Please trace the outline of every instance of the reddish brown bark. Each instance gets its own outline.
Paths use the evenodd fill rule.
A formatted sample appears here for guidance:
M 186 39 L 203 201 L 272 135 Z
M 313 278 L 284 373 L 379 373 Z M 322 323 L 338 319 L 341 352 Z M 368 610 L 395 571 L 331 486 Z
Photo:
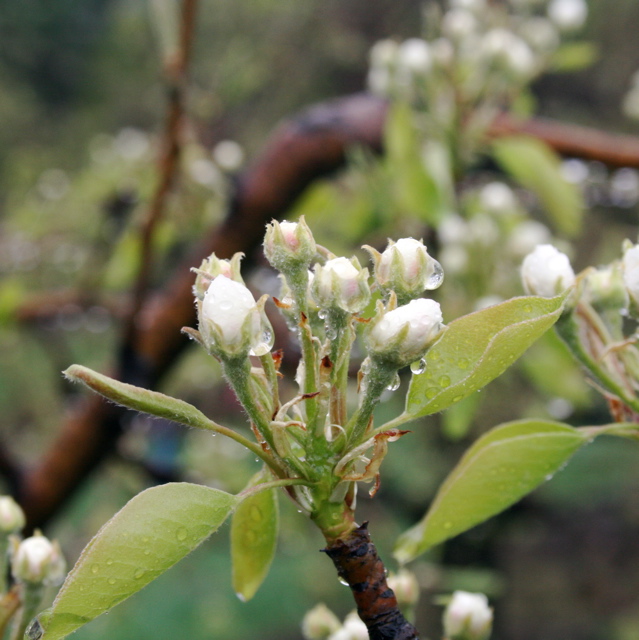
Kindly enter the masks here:
M 368 628 L 370 640 L 410 640 L 419 638 L 418 632 L 412 624 L 407 621 L 399 610 L 397 601 L 394 593 L 387 584 L 385 567 L 370 539 L 366 522 L 344 538 L 338 539 L 323 550 L 332 560 L 340 577 L 350 588 L 357 606 L 358 614 Z

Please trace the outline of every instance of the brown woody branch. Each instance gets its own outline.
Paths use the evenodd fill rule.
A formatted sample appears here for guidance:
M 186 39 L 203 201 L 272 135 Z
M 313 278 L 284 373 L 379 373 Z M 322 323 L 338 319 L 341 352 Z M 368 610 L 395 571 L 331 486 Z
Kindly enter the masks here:
M 327 546 L 324 550 L 333 562 L 341 579 L 347 583 L 351 590 L 356 603 L 359 616 L 368 628 L 370 640 L 418 640 L 419 636 L 414 626 L 407 621 L 399 610 L 397 601 L 394 593 L 387 584 L 385 567 L 370 539 L 366 522 L 345 537 L 338 539 Z
M 189 269 L 214 251 L 221 258 L 229 258 L 238 250 L 250 255 L 261 242 L 265 224 L 273 218 L 281 218 L 296 199 L 312 181 L 339 168 L 344 164 L 348 148 L 357 145 L 378 151 L 382 151 L 382 136 L 387 107 L 385 101 L 367 94 L 357 94 L 315 106 L 284 123 L 273 133 L 261 155 L 239 178 L 226 220 L 207 235 L 175 271 L 171 280 L 152 296 L 146 296 L 131 320 L 137 328 L 135 340 L 129 332 L 112 374 L 122 380 L 150 387 L 156 386 L 170 368 L 186 344 L 180 328 L 196 324 L 192 292 L 193 277 Z M 84 479 L 113 449 L 122 431 L 123 410 L 106 404 L 96 398 L 87 398 L 63 421 L 58 438 L 34 468 L 24 474 L 17 490 L 17 496 L 26 511 L 30 527 L 43 526 L 62 506 Z M 597 159 L 610 165 L 639 167 L 639 141 L 635 138 L 613 136 L 589 129 L 545 121 L 519 122 L 505 116 L 496 121 L 491 132 L 494 136 L 518 132 L 538 136 L 563 154 Z

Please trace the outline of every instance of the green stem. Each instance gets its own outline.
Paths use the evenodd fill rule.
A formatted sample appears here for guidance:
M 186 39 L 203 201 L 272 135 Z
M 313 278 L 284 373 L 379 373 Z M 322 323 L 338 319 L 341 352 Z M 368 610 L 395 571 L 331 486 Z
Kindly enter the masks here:
M 273 405 L 273 412 L 275 413 L 280 407 L 278 378 L 273 356 L 270 352 L 260 357 L 260 360 L 272 393 Z
M 302 357 L 304 365 L 304 383 L 303 394 L 312 394 L 318 391 L 318 378 L 317 355 L 313 341 L 312 331 L 307 316 L 303 315 L 299 323 L 302 352 Z M 305 402 L 307 429 L 309 433 L 315 433 L 315 429 L 318 416 L 318 401 L 316 397 L 308 398 Z
M 374 429 L 369 435 L 371 437 L 383 432 L 393 429 L 395 429 L 402 425 L 415 419 L 415 417 L 407 413 L 403 413 L 393 419 Z
M 42 600 L 44 588 L 42 584 L 23 583 L 23 588 L 22 607 L 19 614 L 14 620 L 14 624 L 11 635 L 11 640 L 22 640 L 24 636 L 27 627 L 31 620 L 36 616 Z
M 238 497 L 247 498 L 266 490 L 283 487 L 298 485 L 304 485 L 308 486 L 310 484 L 307 480 L 300 478 L 289 478 L 287 479 L 283 479 L 266 482 L 259 484 L 244 490 L 238 494 Z

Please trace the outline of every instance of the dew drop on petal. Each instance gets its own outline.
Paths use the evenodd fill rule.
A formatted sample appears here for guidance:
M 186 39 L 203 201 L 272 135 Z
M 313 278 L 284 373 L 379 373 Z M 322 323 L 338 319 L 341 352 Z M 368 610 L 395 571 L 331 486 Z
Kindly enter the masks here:
M 433 269 L 432 273 L 428 277 L 425 286 L 425 290 L 432 290 L 438 288 L 443 283 L 444 277 L 444 272 L 442 267 L 438 261 L 433 260 Z

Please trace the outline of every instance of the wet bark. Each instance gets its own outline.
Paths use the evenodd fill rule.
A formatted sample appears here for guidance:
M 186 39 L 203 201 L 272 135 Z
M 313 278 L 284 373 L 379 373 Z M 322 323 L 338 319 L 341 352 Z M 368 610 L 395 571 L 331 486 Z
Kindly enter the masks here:
M 331 558 L 341 579 L 348 584 L 355 600 L 359 616 L 368 628 L 370 640 L 404 640 L 419 639 L 418 633 L 414 626 L 406 620 L 399 609 L 396 597 L 386 580 L 386 571 L 367 530 L 366 522 L 344 538 L 340 538 L 328 545 L 323 551 Z

